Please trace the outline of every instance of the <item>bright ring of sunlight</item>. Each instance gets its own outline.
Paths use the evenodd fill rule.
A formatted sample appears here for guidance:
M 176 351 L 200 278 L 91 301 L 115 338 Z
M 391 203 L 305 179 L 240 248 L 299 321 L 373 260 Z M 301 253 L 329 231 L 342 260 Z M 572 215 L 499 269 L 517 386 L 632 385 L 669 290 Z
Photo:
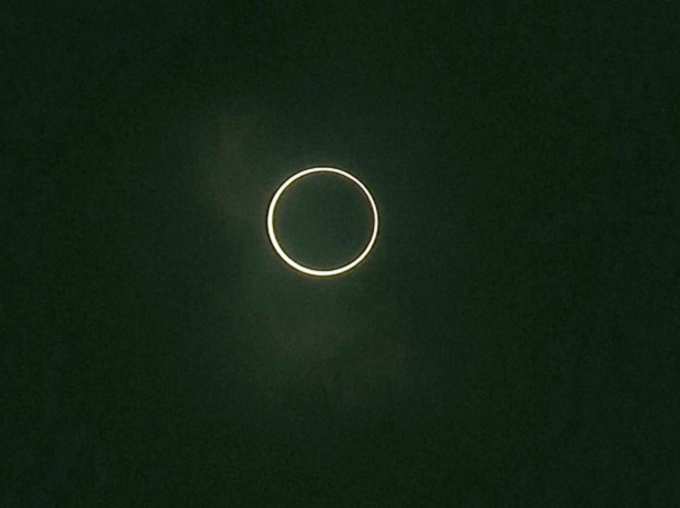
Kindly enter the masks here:
M 315 167 L 309 169 L 303 170 L 293 175 L 283 182 L 274 195 L 269 206 L 267 217 L 267 227 L 270 240 L 274 248 L 278 254 L 288 265 L 301 272 L 310 275 L 323 277 L 337 275 L 350 270 L 356 266 L 369 254 L 376 240 L 378 232 L 378 211 L 374 200 L 371 194 L 364 184 L 352 175 L 346 172 L 335 168 L 327 167 Z M 277 203 L 284 192 L 289 186 L 297 180 L 303 177 L 315 173 L 334 173 L 349 179 L 357 185 L 363 192 L 369 201 L 373 214 L 373 229 L 371 237 L 363 251 L 352 261 L 338 268 L 327 270 L 320 270 L 307 267 L 297 262 L 288 256 L 282 248 L 276 236 L 274 225 L 274 216 Z

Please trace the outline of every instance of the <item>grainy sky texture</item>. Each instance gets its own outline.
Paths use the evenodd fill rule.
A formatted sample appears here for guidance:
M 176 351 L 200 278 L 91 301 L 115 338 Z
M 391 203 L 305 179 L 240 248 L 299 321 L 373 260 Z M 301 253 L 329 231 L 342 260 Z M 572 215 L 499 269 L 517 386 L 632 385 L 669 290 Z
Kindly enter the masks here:
M 3 225 L 2 344 L 2 506 L 673 506 L 680 503 L 678 347 L 680 329 L 678 95 L 671 79 L 677 67 L 677 8 L 672 1 L 655 6 L 522 2 L 497 9 L 475 2 L 325 4 L 318 2 L 199 6 L 187 1 L 156 8 L 125 2 L 95 2 L 86 7 L 43 6 L 38 13 L 2 8 L 5 64 Z M 374 252 L 356 270 L 330 281 L 294 273 L 276 256 L 267 240 L 264 216 L 273 191 L 291 173 L 316 164 L 347 168 L 371 189 L 381 210 L 381 233 Z M 342 190 L 319 182 L 302 189 L 286 213 L 288 242 L 303 255 L 334 262 L 363 241 L 365 215 Z M 334 236 L 318 236 L 335 223 Z

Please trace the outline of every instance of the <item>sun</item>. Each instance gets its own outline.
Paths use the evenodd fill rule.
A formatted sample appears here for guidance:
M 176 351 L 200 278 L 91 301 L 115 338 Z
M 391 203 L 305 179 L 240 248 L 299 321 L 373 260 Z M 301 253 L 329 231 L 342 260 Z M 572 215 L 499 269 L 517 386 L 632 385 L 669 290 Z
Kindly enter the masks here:
M 267 216 L 267 229 L 269 238 L 277 254 L 290 266 L 296 270 L 311 276 L 324 277 L 332 276 L 347 272 L 355 267 L 365 259 L 373 248 L 377 238 L 379 220 L 377 207 L 374 199 L 367 187 L 358 179 L 346 171 L 330 167 L 314 167 L 297 172 L 284 181 L 274 194 L 269 205 Z M 275 230 L 275 214 L 277 203 L 287 188 L 300 178 L 317 173 L 330 173 L 339 175 L 350 180 L 361 190 L 368 200 L 372 211 L 373 219 L 373 227 L 371 236 L 362 252 L 354 259 L 342 266 L 328 270 L 322 270 L 310 268 L 299 263 L 286 254 L 278 241 Z

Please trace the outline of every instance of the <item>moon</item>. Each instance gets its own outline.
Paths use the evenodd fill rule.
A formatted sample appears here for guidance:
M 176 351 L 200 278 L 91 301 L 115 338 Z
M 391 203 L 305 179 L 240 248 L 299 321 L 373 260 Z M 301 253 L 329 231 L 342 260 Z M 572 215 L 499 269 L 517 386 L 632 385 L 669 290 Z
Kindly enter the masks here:
M 311 276 L 324 277 L 332 276 L 347 272 L 355 267 L 365 259 L 372 249 L 377 239 L 379 222 L 378 211 L 375 201 L 369 190 L 359 179 L 347 172 L 333 167 L 314 167 L 296 172 L 283 182 L 274 194 L 269 205 L 267 216 L 267 229 L 269 238 L 277 254 L 290 266 L 298 271 Z M 277 203 L 287 188 L 300 178 L 317 173 L 332 173 L 346 178 L 353 182 L 364 194 L 368 200 L 372 210 L 373 218 L 373 230 L 370 238 L 362 252 L 355 258 L 343 266 L 328 270 L 319 270 L 305 266 L 288 256 L 280 244 L 277 238 L 274 225 L 274 220 Z

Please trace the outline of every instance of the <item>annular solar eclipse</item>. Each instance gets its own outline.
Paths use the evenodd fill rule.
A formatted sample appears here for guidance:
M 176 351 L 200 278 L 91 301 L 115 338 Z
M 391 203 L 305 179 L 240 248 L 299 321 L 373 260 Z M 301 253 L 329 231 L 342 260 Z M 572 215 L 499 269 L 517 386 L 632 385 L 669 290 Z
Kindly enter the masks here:
M 374 246 L 378 232 L 378 210 L 374 199 L 367 187 L 356 177 L 345 171 L 330 167 L 314 167 L 297 172 L 285 180 L 274 194 L 269 205 L 267 216 L 267 229 L 269 238 L 277 254 L 291 267 L 298 271 L 312 276 L 325 277 L 337 275 L 348 271 L 354 268 L 366 258 Z M 282 248 L 276 235 L 275 220 L 276 207 L 283 193 L 295 182 L 301 178 L 320 173 L 332 173 L 348 179 L 360 189 L 366 197 L 371 207 L 373 219 L 373 226 L 370 238 L 363 250 L 356 258 L 339 267 L 326 270 L 315 269 L 304 265 L 291 258 Z

